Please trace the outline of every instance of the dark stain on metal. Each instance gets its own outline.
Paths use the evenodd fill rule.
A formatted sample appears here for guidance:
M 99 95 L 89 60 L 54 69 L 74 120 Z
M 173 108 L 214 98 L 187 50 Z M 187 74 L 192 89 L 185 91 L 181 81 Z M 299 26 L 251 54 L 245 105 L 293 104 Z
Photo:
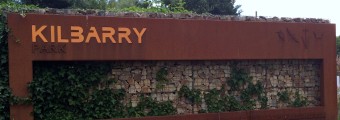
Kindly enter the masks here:
M 280 29 L 280 31 L 276 32 L 278 37 L 281 41 L 285 41 L 285 36 L 284 31 L 283 33 Z
M 301 37 L 303 44 L 305 49 L 309 49 L 309 40 L 307 34 L 309 30 L 305 29 L 303 29 L 304 36 Z
M 314 38 L 317 40 L 322 40 L 324 35 L 325 34 L 321 33 L 313 32 Z
M 299 43 L 299 41 L 296 37 L 290 30 L 291 29 L 286 28 L 286 31 L 289 36 L 290 39 L 297 43 Z

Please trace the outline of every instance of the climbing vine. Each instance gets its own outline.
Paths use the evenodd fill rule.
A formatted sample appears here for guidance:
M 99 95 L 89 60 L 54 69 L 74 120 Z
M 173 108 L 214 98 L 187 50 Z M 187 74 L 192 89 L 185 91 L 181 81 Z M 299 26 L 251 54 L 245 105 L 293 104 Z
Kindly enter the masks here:
M 294 98 L 296 98 L 291 102 L 293 103 L 291 103 L 293 107 L 303 107 L 308 105 L 308 101 L 307 98 L 304 97 L 300 95 L 298 91 L 296 91 L 295 94 Z
M 128 117 L 135 117 L 152 116 L 159 116 L 170 115 L 174 115 L 178 112 L 176 112 L 176 108 L 173 106 L 171 101 L 159 102 L 156 101 L 149 97 L 142 96 L 140 99 L 140 101 L 136 107 L 128 107 L 127 110 Z
M 202 101 L 202 99 L 200 95 L 201 94 L 200 90 L 196 89 L 194 89 L 190 90 L 189 87 L 188 87 L 184 85 L 185 86 L 182 86 L 178 93 L 179 97 L 183 97 L 190 101 L 191 103 L 196 104 L 200 104 Z
M 0 72 L 1 70 L 0 75 L 0 119 L 9 119 L 9 97 L 11 96 L 10 91 L 9 85 L 8 72 L 8 49 L 7 45 L 8 41 L 7 40 L 8 30 L 5 22 L 6 20 L 5 16 L 4 15 L 0 13 L 0 47 Z
M 308 105 L 308 102 L 307 98 L 300 95 L 299 91 L 295 91 L 294 96 L 294 100 L 292 100 L 289 98 L 290 94 L 289 96 L 289 92 L 288 90 L 284 90 L 286 91 L 278 92 L 277 96 L 278 94 L 279 100 L 280 102 L 285 103 L 293 107 L 303 107 Z
M 230 92 L 234 91 L 235 90 L 241 90 L 240 95 L 241 105 L 242 103 L 241 109 L 244 110 L 250 110 L 254 109 L 256 105 L 256 101 L 259 101 L 263 109 L 267 108 L 267 103 L 268 99 L 265 94 L 264 88 L 262 83 L 258 81 L 255 85 L 252 81 L 252 77 L 250 77 L 248 73 L 243 69 L 235 67 L 237 66 L 235 65 L 232 66 L 231 76 L 230 80 L 228 82 L 228 86 L 234 86 L 230 88 Z M 248 86 L 246 88 L 242 88 L 246 85 Z
M 233 64 L 231 67 L 231 75 L 230 80 L 227 81 L 227 84 L 231 87 L 230 91 L 236 91 L 242 89 L 244 84 L 249 83 L 251 82 L 252 78 L 252 77 L 248 75 L 250 74 L 247 74 L 245 70 L 240 68 L 236 67 L 236 64 Z
M 82 62 L 65 62 L 51 63 L 47 64 L 43 62 L 34 63 L 34 78 L 31 84 L 29 84 L 29 89 L 32 94 L 32 100 L 34 107 L 34 115 L 35 119 L 102 119 L 117 118 L 132 117 L 153 116 L 172 115 L 176 114 L 176 110 L 170 101 L 162 102 L 158 102 L 148 97 L 141 97 L 140 101 L 136 107 L 131 107 L 131 105 L 124 105 L 123 101 L 126 95 L 124 90 L 114 90 L 109 87 L 116 82 L 115 79 L 109 79 L 106 77 L 110 70 L 110 63 Z M 64 115 L 66 117 L 60 117 Z
M 169 80 L 166 76 L 168 75 L 168 70 L 164 67 L 162 68 L 158 71 L 157 70 L 156 77 L 157 84 L 156 85 L 156 89 L 163 89 L 165 85 L 165 84 L 169 82 Z
M 24 101 L 14 96 L 13 96 L 10 91 L 9 85 L 8 60 L 8 41 L 7 39 L 9 35 L 10 31 L 8 27 L 7 26 L 7 12 L 16 12 L 22 14 L 31 9 L 37 8 L 36 6 L 26 5 L 16 4 L 12 2 L 0 2 L 0 72 L 0 120 L 10 119 L 9 118 L 9 110 L 10 100 L 14 101 L 11 103 L 20 103 Z
M 239 96 L 231 96 L 225 95 L 225 86 L 224 88 L 223 86 L 221 90 L 214 89 L 209 91 L 204 97 L 207 104 L 207 111 L 210 112 L 235 111 L 244 110 L 251 110 L 255 109 L 256 103 L 257 100 L 260 103 L 261 107 L 261 109 L 265 109 L 269 106 L 267 106 L 268 99 L 264 90 L 264 88 L 261 82 L 258 82 L 255 84 L 252 83 L 252 79 L 244 69 L 238 68 L 237 69 L 236 65 L 232 65 L 231 78 L 226 82 L 228 86 L 230 86 L 229 94 L 230 93 L 234 92 L 239 90 L 240 94 Z
M 289 101 L 289 94 L 287 90 L 280 92 L 277 93 L 278 98 L 279 96 L 279 101 L 284 103 L 288 103 Z
M 123 117 L 123 114 L 121 100 L 125 97 L 125 92 L 121 90 L 112 90 L 106 85 L 114 82 L 114 79 L 106 79 L 107 74 L 110 70 L 109 63 L 81 62 L 68 63 L 68 62 L 51 63 L 47 64 L 43 62 L 39 62 L 34 64 L 34 77 L 32 83 L 29 84 L 29 89 L 32 96 L 32 100 L 34 107 L 34 115 L 35 119 L 56 119 L 60 117 L 59 115 L 67 113 L 71 116 L 80 119 L 86 118 L 89 119 L 108 118 Z
M 232 111 L 237 111 L 241 110 L 241 106 L 242 107 L 240 103 L 235 97 L 236 96 L 223 96 L 221 92 L 224 90 L 211 89 L 204 97 L 207 105 L 207 111 L 210 112 L 215 112 Z

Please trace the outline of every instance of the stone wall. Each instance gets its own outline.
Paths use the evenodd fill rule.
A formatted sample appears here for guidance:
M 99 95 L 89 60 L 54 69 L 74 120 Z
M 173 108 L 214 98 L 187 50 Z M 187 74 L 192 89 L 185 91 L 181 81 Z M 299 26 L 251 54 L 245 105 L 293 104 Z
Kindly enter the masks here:
M 272 109 L 283 108 L 288 107 L 288 104 L 279 102 L 277 92 L 288 91 L 290 99 L 294 100 L 294 94 L 297 90 L 302 96 L 307 98 L 308 102 L 308 106 L 320 106 L 320 75 L 321 71 L 320 64 L 321 62 L 317 60 L 248 60 L 246 61 L 117 61 L 112 64 L 112 73 L 109 77 L 116 79 L 118 82 L 111 86 L 115 89 L 124 89 L 128 92 L 124 103 L 134 106 L 138 104 L 140 95 L 148 96 L 158 101 L 172 101 L 179 114 L 187 114 L 196 113 L 202 109 L 206 109 L 207 106 L 204 101 L 204 94 L 210 90 L 215 88 L 219 90 L 224 84 L 227 91 L 231 87 L 225 84 L 230 78 L 231 69 L 231 65 L 237 63 L 237 68 L 243 68 L 252 78 L 252 83 L 262 82 L 265 89 L 265 94 L 268 99 L 267 105 Z M 178 92 L 183 85 L 187 86 L 191 89 L 199 89 L 203 98 L 202 104 L 198 105 L 194 105 L 185 99 L 178 97 Z M 167 69 L 168 73 L 167 78 L 169 80 L 162 89 L 157 88 L 156 73 L 163 68 Z M 260 109 L 260 104 L 257 101 L 255 109 Z M 240 94 L 237 92 L 233 94 Z

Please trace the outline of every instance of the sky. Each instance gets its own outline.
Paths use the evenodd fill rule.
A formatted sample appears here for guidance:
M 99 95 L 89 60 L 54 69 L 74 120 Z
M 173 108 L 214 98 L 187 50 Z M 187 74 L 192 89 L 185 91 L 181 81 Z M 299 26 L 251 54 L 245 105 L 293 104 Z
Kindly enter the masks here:
M 340 0 L 236 0 L 235 6 L 236 5 L 241 5 L 241 8 L 243 12 L 240 14 L 243 16 L 255 16 L 255 11 L 257 11 L 257 15 L 259 16 L 278 17 L 290 17 L 294 18 L 298 17 L 305 18 L 319 18 L 331 20 L 329 21 L 334 24 L 338 24 L 336 27 L 337 30 L 336 35 L 339 36 L 340 34 Z

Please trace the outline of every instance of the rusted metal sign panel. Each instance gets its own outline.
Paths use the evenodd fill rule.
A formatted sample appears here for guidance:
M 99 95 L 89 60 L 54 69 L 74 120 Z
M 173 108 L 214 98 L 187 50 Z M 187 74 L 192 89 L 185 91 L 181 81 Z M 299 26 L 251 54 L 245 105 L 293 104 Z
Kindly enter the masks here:
M 169 116 L 153 117 L 135 118 L 131 118 L 115 119 L 118 120 L 326 120 L 325 115 L 323 108 L 324 107 L 313 107 L 315 108 L 310 108 L 290 109 L 292 108 L 286 109 L 281 109 L 263 110 L 247 111 L 231 112 L 213 113 L 209 113 L 194 115 L 185 115 Z
M 92 17 L 79 16 L 39 15 L 28 15 L 24 18 L 19 15 L 9 15 L 11 29 L 16 40 L 12 41 L 10 49 L 14 49 L 21 54 L 26 53 L 28 57 L 34 60 L 176 60 L 237 59 L 318 59 L 324 58 L 323 48 L 327 47 L 325 41 L 334 38 L 332 32 L 334 25 L 330 24 L 310 24 L 278 23 L 254 22 L 237 22 L 194 20 L 155 19 L 135 18 Z M 106 37 L 111 36 L 112 38 Z
M 17 14 L 9 14 L 7 19 L 12 33 L 9 37 L 10 83 L 14 95 L 19 96 L 27 96 L 28 93 L 26 87 L 28 82 L 32 81 L 32 61 L 60 61 L 89 60 L 221 60 L 254 59 L 318 59 L 322 60 L 322 78 L 321 87 L 322 97 L 321 101 L 327 119 L 335 119 L 337 115 L 336 98 L 336 84 L 335 77 L 336 73 L 335 50 L 335 24 L 289 23 L 261 22 L 227 21 L 201 20 L 165 19 L 135 18 L 102 17 L 92 16 L 41 15 L 35 14 L 28 14 L 24 17 Z M 15 116 L 26 115 L 22 112 L 23 108 L 17 109 L 14 106 L 10 113 Z

